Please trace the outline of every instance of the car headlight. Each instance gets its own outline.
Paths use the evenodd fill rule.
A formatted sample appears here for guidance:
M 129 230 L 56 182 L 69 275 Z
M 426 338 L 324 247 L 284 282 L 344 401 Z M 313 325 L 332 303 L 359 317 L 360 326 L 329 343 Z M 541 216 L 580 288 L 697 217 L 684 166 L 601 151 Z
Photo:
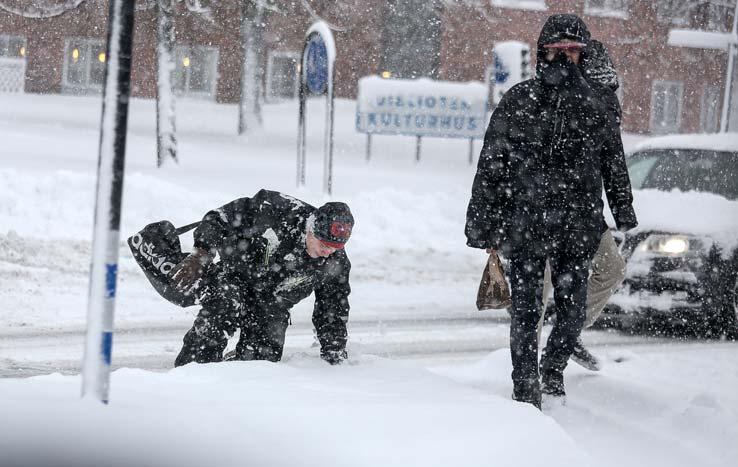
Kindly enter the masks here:
M 642 241 L 638 247 L 639 251 L 662 255 L 674 256 L 683 255 L 698 248 L 698 240 L 684 235 L 673 235 L 653 234 Z

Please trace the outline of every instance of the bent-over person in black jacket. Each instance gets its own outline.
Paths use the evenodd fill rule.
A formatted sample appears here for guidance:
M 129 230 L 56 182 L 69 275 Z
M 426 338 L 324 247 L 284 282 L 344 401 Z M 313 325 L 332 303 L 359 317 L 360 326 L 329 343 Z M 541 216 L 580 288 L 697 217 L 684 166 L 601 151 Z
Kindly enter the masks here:
M 466 233 L 468 246 L 499 251 L 509 260 L 512 297 L 511 343 L 513 398 L 541 407 L 541 391 L 552 396 L 565 396 L 563 373 L 584 323 L 587 279 L 591 262 L 606 226 L 603 216 L 602 185 L 619 230 L 628 230 L 636 225 L 630 184 L 624 157 L 613 93 L 604 93 L 582 75 L 581 60 L 585 58 L 590 35 L 584 22 L 576 15 L 558 14 L 548 18 L 538 39 L 536 76 L 513 87 L 504 96 L 492 115 L 486 134 L 467 212 Z M 536 326 L 542 311 L 543 275 L 547 259 L 551 265 L 557 319 L 541 358 L 539 379 Z
M 333 365 L 347 358 L 346 352 L 350 263 L 344 248 L 355 222 L 348 206 L 344 203 L 330 202 L 317 209 L 293 197 L 273 191 L 261 190 L 250 198 L 241 198 L 207 213 L 194 233 L 194 251 L 173 269 L 172 278 L 176 288 L 198 294 L 202 307 L 192 327 L 184 337 L 184 346 L 175 361 L 175 367 L 192 362 L 203 363 L 221 361 L 229 337 L 240 327 L 241 334 L 233 359 L 279 361 L 282 356 L 290 309 L 313 292 L 315 296 L 313 320 L 321 347 L 321 357 Z

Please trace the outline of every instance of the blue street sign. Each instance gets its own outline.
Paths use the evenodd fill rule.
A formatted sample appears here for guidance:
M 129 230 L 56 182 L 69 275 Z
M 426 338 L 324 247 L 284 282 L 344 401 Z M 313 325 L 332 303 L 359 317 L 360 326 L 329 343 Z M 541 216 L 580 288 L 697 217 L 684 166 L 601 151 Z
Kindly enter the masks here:
M 321 35 L 317 33 L 313 33 L 308 41 L 306 56 L 306 81 L 307 87 L 310 93 L 316 95 L 321 95 L 325 93 L 327 89 L 328 75 L 328 57 L 326 45 Z
M 508 79 L 510 74 L 507 68 L 497 53 L 493 52 L 493 58 L 495 78 L 495 82 L 499 84 L 505 83 Z

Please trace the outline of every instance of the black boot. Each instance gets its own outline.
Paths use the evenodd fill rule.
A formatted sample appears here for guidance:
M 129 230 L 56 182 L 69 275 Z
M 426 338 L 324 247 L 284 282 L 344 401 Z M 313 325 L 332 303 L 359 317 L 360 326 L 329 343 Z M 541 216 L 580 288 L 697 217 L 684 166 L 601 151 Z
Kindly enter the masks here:
M 571 360 L 583 367 L 591 371 L 600 371 L 601 367 L 599 359 L 589 352 L 582 342 L 580 337 L 578 338 L 575 345 L 571 356 Z
M 200 320 L 196 320 L 194 325 L 186 334 L 183 339 L 183 346 L 174 363 L 175 368 L 192 362 L 203 363 L 218 362 L 223 360 L 223 351 L 227 345 L 228 339 L 226 335 L 221 331 Z
M 563 372 L 560 372 L 556 370 L 550 370 L 542 373 L 541 378 L 541 393 L 555 397 L 565 397 L 566 393 L 565 392 Z
M 540 410 L 541 408 L 541 389 L 538 380 L 536 379 L 522 383 L 514 383 L 514 388 L 512 396 L 512 399 L 517 401 L 531 404 Z
M 541 392 L 545 395 L 556 397 L 565 397 L 564 379 L 563 372 L 568 359 L 565 355 L 562 363 L 561 352 L 547 352 L 548 349 L 544 349 L 540 363 L 541 387 Z

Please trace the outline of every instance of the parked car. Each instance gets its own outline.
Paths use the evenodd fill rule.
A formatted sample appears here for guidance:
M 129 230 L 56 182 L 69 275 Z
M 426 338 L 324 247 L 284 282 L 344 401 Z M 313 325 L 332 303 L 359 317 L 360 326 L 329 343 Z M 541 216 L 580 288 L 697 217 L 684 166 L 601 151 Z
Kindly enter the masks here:
M 702 135 L 677 135 L 650 139 L 638 144 L 627 160 L 640 226 L 624 236 L 618 233 L 621 243 L 621 251 L 626 261 L 626 275 L 622 288 L 613 295 L 601 318 L 601 324 L 661 333 L 679 330 L 738 339 L 738 133 Z

